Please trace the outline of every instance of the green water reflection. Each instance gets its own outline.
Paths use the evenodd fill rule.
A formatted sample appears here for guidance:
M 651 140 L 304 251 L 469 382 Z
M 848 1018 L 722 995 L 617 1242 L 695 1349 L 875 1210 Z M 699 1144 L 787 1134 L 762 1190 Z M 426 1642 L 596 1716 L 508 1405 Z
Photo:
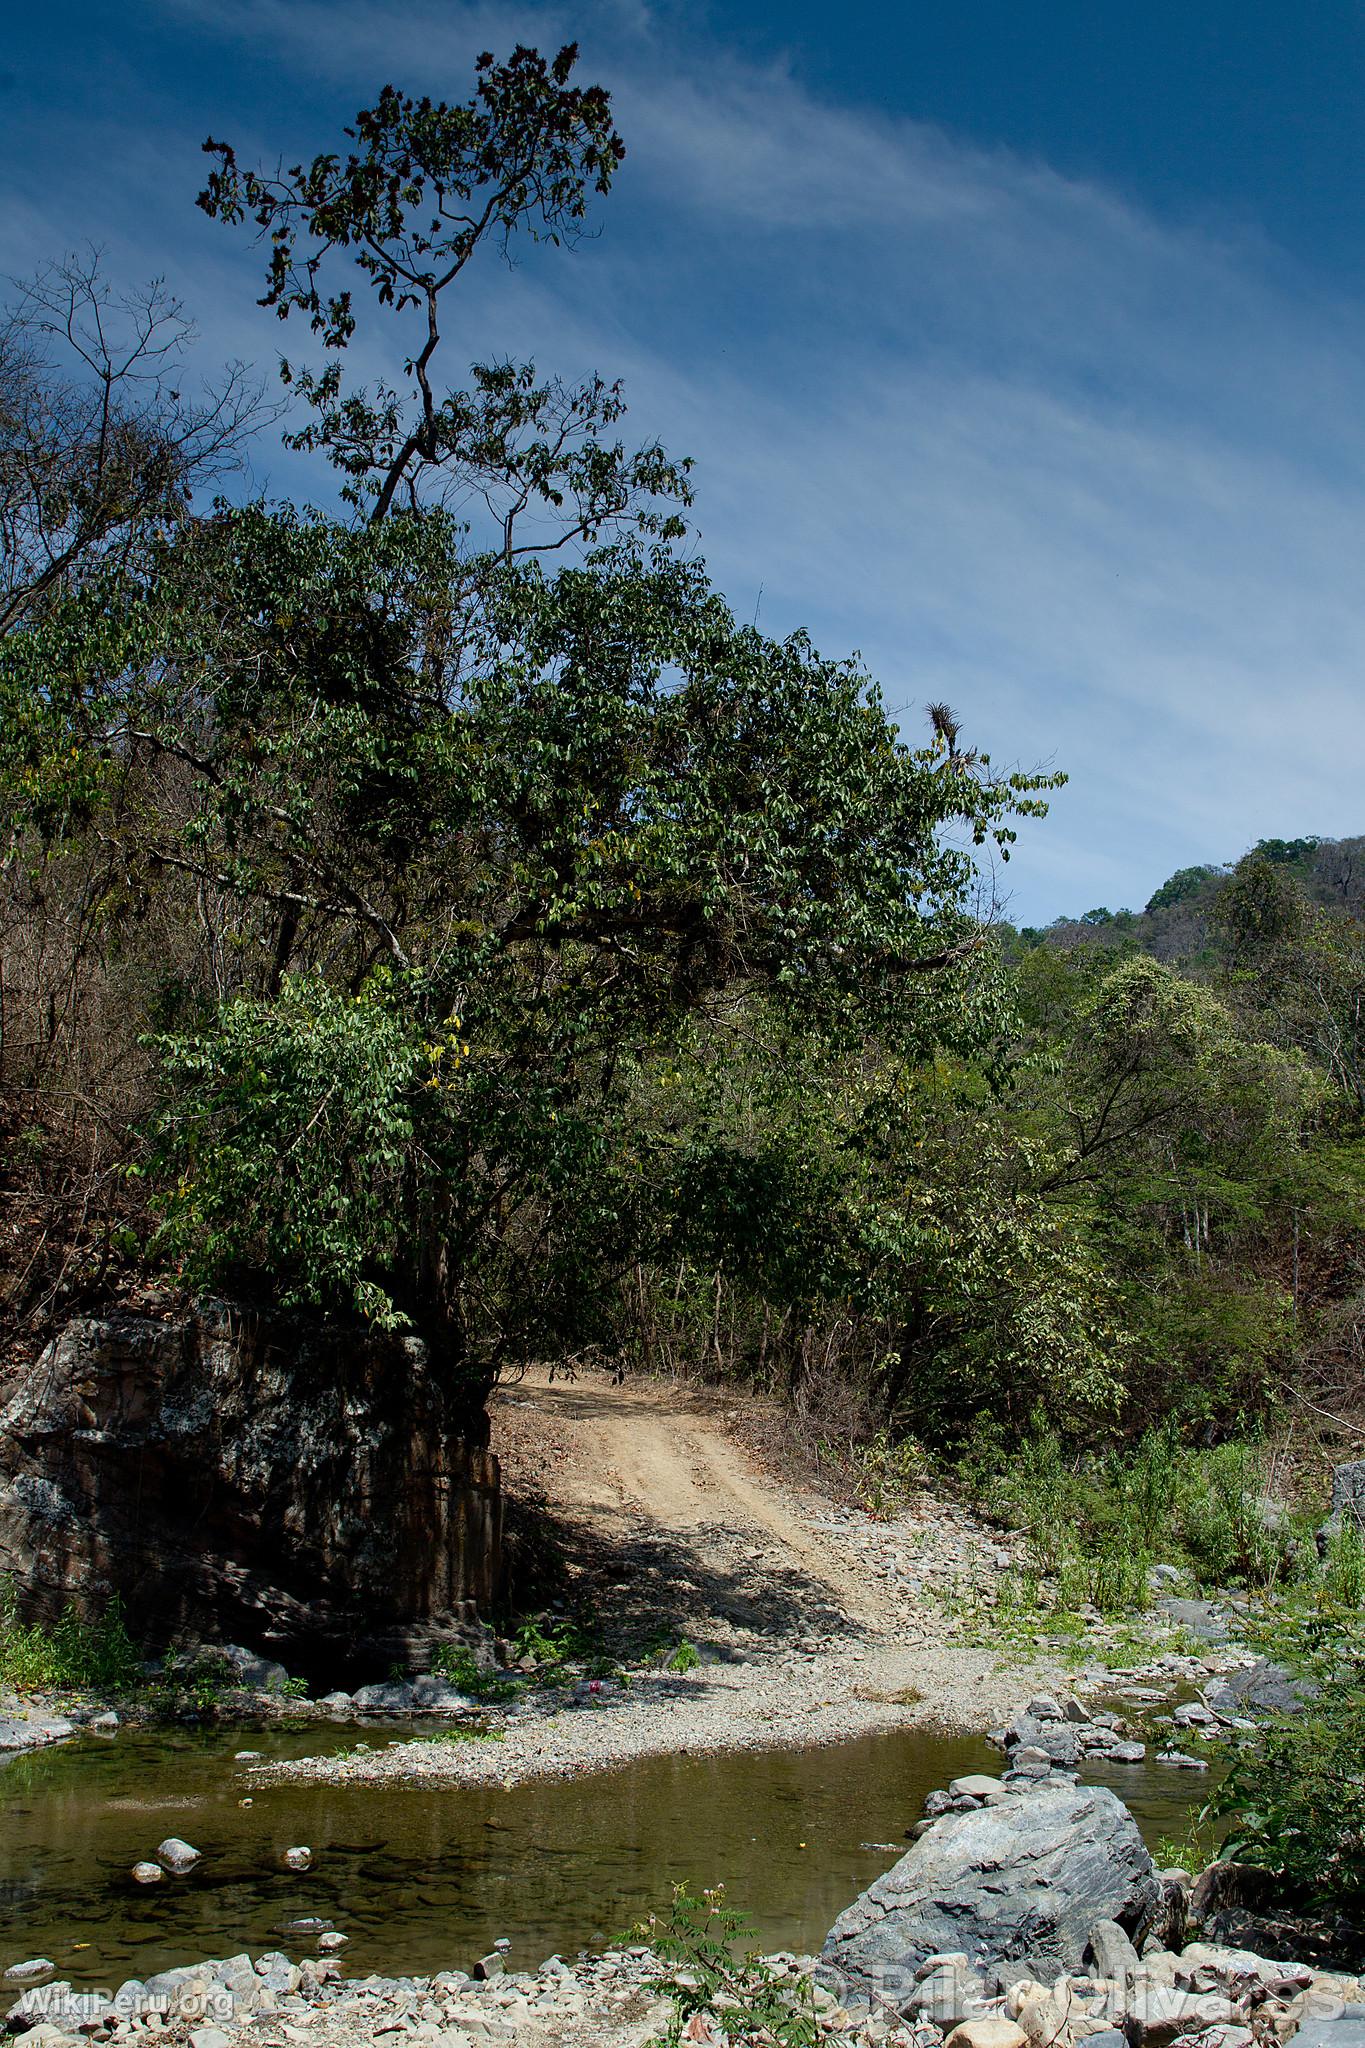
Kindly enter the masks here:
M 0 1768 L 0 1968 L 31 1954 L 49 1955 L 73 1982 L 104 1985 L 211 1954 L 279 1947 L 296 1956 L 315 1951 L 312 1938 L 281 1934 L 281 1923 L 306 1914 L 330 1920 L 349 1937 L 348 1971 L 417 1972 L 465 1966 L 501 1935 L 511 1939 L 514 1966 L 608 1940 L 648 1908 L 665 1904 L 673 1881 L 725 1882 L 769 1946 L 816 1947 L 837 1913 L 898 1854 L 929 1790 L 968 1770 L 999 1771 L 1000 1758 L 981 1740 L 898 1731 L 821 1750 L 657 1759 L 576 1780 L 510 1788 L 376 1789 L 284 1785 L 255 1791 L 247 1808 L 234 1751 L 249 1746 L 279 1757 L 353 1745 L 357 1731 L 313 1727 L 305 1731 L 124 1733 L 111 1742 L 83 1741 Z M 1131 1803 L 1149 1840 L 1178 1829 L 1207 1784 L 1167 1770 L 1114 1768 L 1106 1777 Z M 141 1889 L 127 1872 L 169 1834 L 185 1835 L 206 1857 L 192 1877 Z M 300 1842 L 315 1850 L 314 1868 L 300 1876 L 279 1868 L 281 1851 Z

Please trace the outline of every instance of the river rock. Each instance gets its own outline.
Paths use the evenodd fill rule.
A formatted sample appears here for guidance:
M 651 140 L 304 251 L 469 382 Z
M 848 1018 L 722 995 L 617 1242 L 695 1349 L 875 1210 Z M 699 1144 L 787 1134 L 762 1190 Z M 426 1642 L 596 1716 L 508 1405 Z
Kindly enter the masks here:
M 981 1773 L 972 1773 L 951 1781 L 948 1789 L 951 1800 L 966 1798 L 976 1801 L 993 1801 L 1007 1796 L 1000 1779 Z
M 1206 1689 L 1207 1704 L 1218 1714 L 1237 1716 L 1246 1714 L 1256 1717 L 1299 1712 L 1318 1690 L 1312 1681 L 1294 1676 L 1282 1666 L 1263 1657 L 1252 1664 L 1211 1682 Z
M 1228 2000 L 1214 1995 L 1194 1996 L 1177 1988 L 1139 1986 L 1133 1987 L 1122 2021 L 1122 2029 L 1132 2048 L 1166 2048 L 1179 2037 L 1196 2034 L 1209 2027 L 1226 2025 L 1233 2019 L 1233 2008 Z
M 476 1704 L 472 1697 L 443 1677 L 428 1673 L 417 1677 L 412 1681 L 413 1704 L 422 1710 L 449 1713 L 460 1713 L 472 1710 Z
M 1294 2037 L 1295 2048 L 1365 2048 L 1365 2015 L 1343 2015 L 1333 2019 L 1325 2017 L 1305 2020 Z
M 302 1844 L 285 1848 L 281 1860 L 284 1867 L 292 1871 L 301 1872 L 309 1869 L 313 1860 L 313 1853 L 310 1847 Z
M 9 2031 L 16 2033 L 44 2022 L 57 2026 L 64 2022 L 69 2002 L 75 1995 L 69 1981 L 61 1980 L 24 1991 L 10 2007 L 6 2018 Z
M 959 1955 L 925 1974 L 922 1970 L 916 1973 L 916 1981 L 902 2008 L 907 2015 L 930 2021 L 946 2034 L 978 2013 L 987 1993 L 982 1974 L 969 1968 L 965 1956 Z
M 229 1644 L 218 1649 L 216 1653 L 227 1665 L 235 1684 L 245 1689 L 281 1696 L 285 1694 L 289 1681 L 289 1674 L 285 1666 L 239 1645 Z
M 1009 2019 L 996 2017 L 976 2017 L 963 2022 L 950 2033 L 944 2048 L 1026 2048 L 1027 2038 L 1015 2021 Z
M 1111 1791 L 1052 1779 L 989 1806 L 944 1818 L 838 1918 L 824 1946 L 823 1959 L 829 1969 L 861 1986 L 875 1986 L 891 1975 L 911 1979 L 925 1957 L 939 1950 L 966 1949 L 977 1966 L 1026 1960 L 1034 1975 L 1053 1977 L 1080 1969 L 1092 1927 L 1100 1917 L 1137 1931 L 1160 1904 L 1160 1887 L 1133 1818 Z
M 406 1714 L 412 1712 L 415 1702 L 414 1685 L 405 1681 L 390 1681 L 371 1684 L 359 1688 L 352 1697 L 354 1706 L 359 1712 L 381 1714 Z
M 76 1733 L 75 1725 L 64 1717 L 41 1717 L 33 1719 L 0 1718 L 0 1752 L 18 1752 L 47 1746 L 68 1739 Z
M 165 1839 L 158 1847 L 155 1855 L 164 1868 L 173 1874 L 185 1874 L 196 1866 L 202 1859 L 202 1853 L 181 1838 L 171 1837 Z
M 130 1874 L 136 1883 L 146 1885 L 163 1882 L 166 1874 L 159 1863 L 148 1860 L 141 1860 L 132 1865 Z
M 1140 1960 L 1136 1949 L 1124 1929 L 1113 1919 L 1101 1919 L 1091 1928 L 1088 1945 L 1098 1975 L 1103 1979 L 1122 1980 L 1138 1969 Z
M 472 1627 L 499 1590 L 501 1529 L 499 1475 L 478 1393 L 434 1362 L 416 1336 L 357 1335 L 338 1325 L 275 1325 L 226 1303 L 210 1303 L 171 1321 L 125 1314 L 75 1319 L 22 1372 L 0 1414 L 0 1578 L 12 1579 L 23 1618 L 54 1621 L 69 1607 L 89 1617 L 104 1612 L 112 1589 L 122 1593 L 132 1632 L 163 1642 L 179 1635 L 212 1643 L 269 1645 L 273 1659 L 300 1649 L 317 1666 L 339 1655 L 372 1655 L 379 1670 L 455 1625 Z M 272 1658 L 258 1660 L 275 1685 Z
M 34 1984 L 55 1973 L 55 1965 L 50 1959 L 34 1957 L 9 1966 L 3 1973 L 3 1982 L 23 1986 Z
M 1008 1749 L 1031 1749 L 1040 1752 L 1053 1763 L 1068 1766 L 1077 1764 L 1082 1754 L 1080 1736 L 1077 1726 L 1063 1719 L 1059 1707 L 1055 1717 L 1041 1718 L 1029 1710 L 1017 1716 L 1005 1735 Z M 1055 1702 L 1043 1701 L 1034 1703 L 1055 1706 Z
M 1158 1599 L 1157 1606 L 1173 1622 L 1210 1646 L 1221 1646 L 1229 1641 L 1231 1630 L 1226 1607 L 1221 1602 L 1169 1596 Z

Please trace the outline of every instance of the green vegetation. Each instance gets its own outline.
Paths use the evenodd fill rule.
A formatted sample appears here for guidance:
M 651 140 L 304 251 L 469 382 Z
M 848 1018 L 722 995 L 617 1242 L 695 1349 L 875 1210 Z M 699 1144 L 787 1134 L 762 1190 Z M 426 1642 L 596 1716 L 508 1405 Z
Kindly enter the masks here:
M 673 1969 L 659 1984 L 660 1993 L 674 2001 L 674 2015 L 662 2042 L 671 2048 L 680 2041 L 693 2014 L 715 2022 L 733 2039 L 772 2042 L 779 2048 L 815 2048 L 820 2038 L 811 1979 L 783 1980 L 766 1962 L 751 1939 L 747 1917 L 727 1904 L 723 1885 L 692 1895 L 684 1885 L 676 1887 L 668 1917 L 651 1916 L 631 1930 L 631 1939 L 646 1944 Z
M 893 1514 L 932 1471 L 955 1466 L 996 1512 L 1027 1527 L 1038 1583 L 1061 1608 L 1139 1606 L 1152 1561 L 1172 1561 L 1196 1583 L 1299 1584 L 1257 1506 L 1259 1451 L 1288 1403 L 1318 1423 L 1354 1398 L 1365 1315 L 1365 934 L 1359 841 L 1266 840 L 1234 866 L 1183 869 L 1140 912 L 1097 910 L 1044 932 L 1012 932 L 985 900 L 982 855 L 1003 858 L 1058 778 L 997 771 L 943 703 L 902 734 L 861 666 L 739 623 L 712 585 L 688 535 L 692 474 L 653 442 L 627 443 L 620 388 L 493 359 L 444 381 L 465 275 L 502 246 L 574 239 L 624 156 L 605 91 L 579 85 L 574 49 L 482 59 L 466 104 L 380 94 L 336 151 L 267 175 L 215 140 L 204 213 L 263 244 L 264 298 L 304 345 L 282 368 L 292 442 L 334 465 L 336 509 L 202 499 L 261 411 L 237 378 L 213 411 L 186 413 L 172 376 L 109 381 L 52 355 L 56 293 L 73 319 L 181 345 L 182 316 L 157 295 L 119 300 L 94 272 L 49 272 L 22 296 L 0 342 L 0 473 L 16 477 L 0 623 L 0 804 L 9 823 L 0 894 L 0 1188 L 7 1204 L 0 1295 L 10 1340 L 30 1348 L 67 1314 L 135 1291 L 216 1289 L 272 1310 L 418 1334 L 475 1415 L 499 1371 L 546 1356 L 731 1377 L 779 1396 L 802 1442 L 879 1514 Z M 389 322 L 413 347 L 394 389 L 351 381 L 352 342 L 373 354 Z M 533 1653 L 553 1669 L 591 1656 L 551 1631 Z M 88 431 L 97 386 L 120 453 Z
M 1281 1720 L 1235 1754 L 1230 1771 L 1214 1800 L 1214 1812 L 1233 1817 L 1221 1853 L 1269 1870 L 1283 1881 L 1287 1895 L 1303 1905 L 1349 1910 L 1365 1897 L 1365 1785 L 1360 1762 L 1365 1750 L 1365 1659 L 1359 1656 L 1343 1669 L 1339 1656 L 1335 1673 L 1303 1714 Z
M 1131 1443 L 1096 1452 L 1071 1449 L 1040 1414 L 1015 1452 L 1005 1451 L 997 1428 L 983 1429 L 959 1471 L 987 1513 L 1024 1531 L 1033 1572 L 1056 1580 L 1062 1606 L 1094 1606 L 1107 1614 L 1131 1613 L 1149 1605 L 1148 1579 L 1153 1564 L 1173 1565 L 1192 1588 L 1242 1587 L 1262 1594 L 1289 1578 L 1291 1531 L 1271 1526 L 1265 1513 L 1265 1454 L 1253 1444 L 1234 1441 L 1206 1451 L 1183 1444 L 1174 1418 Z
M 441 1645 L 432 1656 L 432 1671 L 449 1681 L 472 1698 L 483 1703 L 502 1703 L 517 1697 L 522 1689 L 518 1681 L 505 1678 L 484 1669 L 479 1665 L 472 1651 L 462 1646 Z
M 20 1620 L 12 1584 L 0 1582 L 0 1686 L 18 1692 L 90 1692 L 102 1695 L 126 1694 L 143 1684 L 140 1648 L 130 1639 L 118 1600 L 111 1601 L 101 1618 L 96 1622 L 84 1621 L 70 1608 L 50 1628 Z

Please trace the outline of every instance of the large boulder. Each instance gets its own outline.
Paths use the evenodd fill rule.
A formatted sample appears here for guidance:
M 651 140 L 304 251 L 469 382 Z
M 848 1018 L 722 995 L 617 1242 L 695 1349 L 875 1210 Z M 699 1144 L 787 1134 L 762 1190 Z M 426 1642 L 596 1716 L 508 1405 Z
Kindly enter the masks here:
M 1103 1919 L 1135 1934 L 1161 1909 L 1161 1887 L 1130 1812 L 1109 1789 L 1054 1780 L 1016 1789 L 1003 1801 L 938 1820 L 891 1870 L 874 1882 L 835 1922 L 824 1947 L 825 1968 L 856 1987 L 902 2001 L 922 1963 L 932 1955 L 965 1951 L 971 1965 L 987 1971 L 1006 1963 L 1043 1982 L 1080 1968 L 1091 1929 Z
M 1261 1717 L 1297 1713 L 1315 1696 L 1318 1688 L 1312 1680 L 1296 1677 L 1282 1666 L 1266 1658 L 1259 1658 L 1251 1664 L 1210 1682 L 1206 1690 L 1207 1703 L 1212 1710 L 1225 1717 Z
M 0 1578 L 11 1577 L 25 1615 L 51 1620 L 68 1605 L 95 1615 L 117 1593 L 135 1630 L 163 1642 L 178 1634 L 275 1652 L 294 1668 L 326 1669 L 350 1661 L 359 1672 L 404 1655 L 407 1643 L 477 1619 L 476 1607 L 493 1603 L 499 1572 L 500 1507 L 498 1463 L 477 1438 L 479 1410 L 440 1374 L 416 1339 L 365 1339 L 343 1330 L 274 1328 L 219 1303 L 172 1321 L 124 1315 L 76 1320 L 27 1368 L 0 1414 Z

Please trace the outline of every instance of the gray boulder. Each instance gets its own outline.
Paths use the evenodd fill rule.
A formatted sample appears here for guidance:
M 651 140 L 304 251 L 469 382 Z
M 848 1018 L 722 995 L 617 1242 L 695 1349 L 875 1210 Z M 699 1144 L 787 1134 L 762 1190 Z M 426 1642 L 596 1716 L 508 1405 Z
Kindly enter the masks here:
M 1208 1645 L 1216 1647 L 1229 1642 L 1231 1631 L 1227 1610 L 1222 1602 L 1192 1598 L 1165 1597 L 1157 1601 L 1157 1606 L 1174 1623 Z
M 1295 1678 L 1284 1667 L 1261 1657 L 1256 1662 L 1211 1683 L 1206 1690 L 1207 1703 L 1219 1715 L 1237 1717 L 1243 1715 L 1259 1716 L 1299 1712 L 1318 1689 L 1310 1680 Z
M 1056 1717 L 1041 1718 L 1030 1709 L 1016 1717 L 1006 1735 L 1007 1748 L 1029 1748 L 1042 1751 L 1052 1763 L 1068 1766 L 1077 1764 L 1082 1753 L 1080 1733 L 1077 1726 L 1061 1718 L 1059 1709 Z M 1051 1705 L 1051 1701 L 1033 1703 Z
M 436 1674 L 421 1674 L 412 1682 L 413 1704 L 422 1710 L 449 1713 L 467 1712 L 476 1704 L 473 1699 L 448 1680 Z
M 405 1681 L 391 1681 L 367 1685 L 358 1689 L 352 1697 L 354 1707 L 362 1713 L 391 1714 L 405 1715 L 412 1711 L 415 1703 L 414 1685 Z
M 1358 1530 L 1365 1535 L 1365 1459 L 1335 1466 L 1333 1474 L 1331 1510 L 1327 1521 L 1319 1532 L 1319 1539 L 1322 1544 L 1347 1521 L 1353 1522 Z
M 1139 1935 L 1161 1906 L 1161 1888 L 1133 1818 L 1112 1791 L 1053 1778 L 984 1808 L 943 1818 L 839 1917 L 824 1944 L 823 1963 L 842 1980 L 895 1995 L 901 1984 L 908 1988 L 927 1956 L 964 1950 L 975 1967 L 1028 1960 L 1032 1973 L 1044 1981 L 1081 1968 L 1092 1929 L 1102 1918 Z
M 283 1664 L 259 1655 L 240 1645 L 231 1644 L 223 1647 L 218 1653 L 228 1666 L 236 1685 L 253 1691 L 284 1695 L 289 1681 L 289 1674 Z

